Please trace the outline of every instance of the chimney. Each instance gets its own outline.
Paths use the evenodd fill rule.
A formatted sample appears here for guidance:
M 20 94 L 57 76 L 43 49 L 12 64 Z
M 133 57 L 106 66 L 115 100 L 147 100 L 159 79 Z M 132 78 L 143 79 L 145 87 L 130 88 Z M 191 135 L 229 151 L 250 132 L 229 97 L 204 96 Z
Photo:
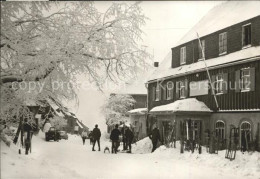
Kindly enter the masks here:
M 154 67 L 159 67 L 159 62 L 154 62 Z

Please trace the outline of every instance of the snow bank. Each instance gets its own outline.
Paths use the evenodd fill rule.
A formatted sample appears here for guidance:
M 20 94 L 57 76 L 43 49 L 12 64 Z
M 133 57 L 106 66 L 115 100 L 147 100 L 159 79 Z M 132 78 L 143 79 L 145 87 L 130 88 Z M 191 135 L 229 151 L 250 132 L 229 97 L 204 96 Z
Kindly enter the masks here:
M 147 153 L 151 153 L 152 149 L 152 143 L 150 139 L 148 138 L 150 137 L 147 137 L 139 141 L 135 144 L 132 144 L 132 153 L 143 154 Z
M 178 161 L 182 161 L 186 163 L 192 163 L 199 166 L 203 165 L 208 168 L 215 168 L 216 170 L 220 170 L 220 173 L 228 173 L 239 176 L 249 178 L 259 178 L 260 174 L 260 152 L 247 152 L 243 153 L 239 151 L 236 152 L 236 156 L 235 160 L 231 161 L 225 158 L 225 154 L 226 150 L 218 151 L 218 154 L 210 154 L 206 152 L 206 148 L 202 146 L 202 154 L 199 154 L 197 149 L 193 153 L 188 151 L 184 151 L 184 153 L 180 155 L 180 143 L 176 141 L 176 148 L 166 148 L 165 146 L 161 146 L 154 151 L 153 155 L 159 157 L 163 160 L 168 158 L 172 158 Z
M 151 153 L 152 145 L 151 141 L 148 137 L 132 145 L 133 150 L 133 154 L 119 153 L 117 155 L 108 153 L 104 154 L 103 150 L 105 146 L 111 146 L 110 142 L 101 141 L 101 152 L 91 152 L 92 147 L 87 139 L 85 146 L 82 143 L 81 137 L 77 135 L 69 135 L 69 140 L 61 140 L 57 142 L 52 141 L 48 142 L 44 141 L 44 133 L 40 132 L 38 135 L 33 137 L 32 153 L 28 155 L 24 155 L 24 148 L 21 155 L 18 154 L 19 145 L 13 145 L 9 148 L 1 141 L 1 178 L 5 179 L 10 178 L 51 178 L 55 179 L 62 178 L 136 178 L 212 178 L 259 178 L 260 174 L 260 153 L 258 152 L 241 154 L 238 150 L 236 158 L 233 162 L 225 158 L 225 151 L 220 151 L 219 154 L 210 154 L 206 153 L 206 149 L 202 147 L 202 154 L 198 154 L 198 150 L 193 153 L 185 151 L 183 154 L 180 154 L 180 149 L 179 142 L 176 143 L 176 148 L 167 148 L 164 146 L 159 147 L 154 153 Z

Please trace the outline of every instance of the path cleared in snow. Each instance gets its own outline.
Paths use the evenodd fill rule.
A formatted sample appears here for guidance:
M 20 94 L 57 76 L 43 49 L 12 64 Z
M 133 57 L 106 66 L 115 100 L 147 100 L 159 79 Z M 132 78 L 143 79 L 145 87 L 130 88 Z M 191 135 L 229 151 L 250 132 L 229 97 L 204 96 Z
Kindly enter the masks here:
M 259 178 L 260 174 L 260 157 L 259 153 L 247 154 L 247 156 L 241 154 L 235 161 L 231 162 L 223 157 L 221 152 L 219 155 L 201 154 L 191 154 L 187 152 L 181 155 L 178 149 L 168 149 L 162 146 L 153 153 L 148 153 L 151 146 L 147 138 L 133 146 L 134 154 L 121 153 L 115 154 L 104 154 L 103 150 L 92 152 L 88 139 L 83 147 L 81 137 L 73 135 L 69 135 L 69 140 L 62 140 L 59 142 L 45 142 L 42 132 L 38 136 L 34 136 L 33 140 L 32 153 L 28 155 L 24 155 L 24 149 L 22 155 L 18 155 L 18 147 L 13 145 L 9 149 L 5 144 L 1 143 L 1 179 L 26 178 L 48 178 L 52 179 L 61 178 L 65 179 L 78 178 L 240 178 L 244 177 L 253 178 Z M 106 146 L 110 147 L 111 143 L 103 141 L 101 143 L 102 150 Z

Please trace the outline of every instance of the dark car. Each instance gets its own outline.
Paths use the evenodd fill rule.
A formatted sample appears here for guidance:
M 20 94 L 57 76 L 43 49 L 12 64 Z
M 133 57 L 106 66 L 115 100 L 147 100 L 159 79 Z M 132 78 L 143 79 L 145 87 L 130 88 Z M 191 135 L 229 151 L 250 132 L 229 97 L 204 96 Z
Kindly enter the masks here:
M 60 139 L 63 139 L 68 140 L 68 133 L 67 135 L 66 131 L 58 131 L 58 132 L 60 136 L 59 140 Z
M 58 131 L 53 127 L 52 126 L 46 134 L 45 139 L 47 141 L 51 140 L 58 141 L 59 141 L 60 137 L 60 135 Z

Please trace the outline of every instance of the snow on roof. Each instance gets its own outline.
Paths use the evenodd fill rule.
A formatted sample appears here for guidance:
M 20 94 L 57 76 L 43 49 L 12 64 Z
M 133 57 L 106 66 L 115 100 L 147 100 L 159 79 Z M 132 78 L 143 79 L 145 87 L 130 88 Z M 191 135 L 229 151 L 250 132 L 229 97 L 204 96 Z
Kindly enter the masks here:
M 147 79 L 138 79 L 132 83 L 128 84 L 127 84 L 122 88 L 118 91 L 115 93 L 120 94 L 127 94 L 131 95 L 136 94 L 147 94 L 147 90 L 145 86 L 145 83 Z
M 195 33 L 198 33 L 200 37 L 202 37 L 208 35 L 217 31 L 233 25 L 247 20 L 260 15 L 260 1 L 228 1 L 220 4 L 215 7 L 208 12 L 190 31 L 175 45 L 178 46 L 185 43 L 195 39 L 197 38 L 197 34 Z
M 246 61 L 254 57 L 259 57 L 260 55 L 260 46 L 256 46 L 258 47 L 252 47 L 248 48 L 232 53 L 222 56 L 206 60 L 206 63 L 209 69 L 210 69 L 219 65 L 227 64 L 230 63 L 238 61 L 246 60 Z M 150 76 L 149 81 L 153 80 L 167 77 L 172 76 L 178 76 L 193 72 L 204 71 L 205 69 L 205 65 L 204 61 L 201 61 L 187 65 L 179 66 L 181 67 L 171 68 L 170 66 L 167 68 L 159 68 Z
M 186 99 L 178 100 L 172 103 L 165 105 L 157 106 L 150 110 L 151 113 L 164 112 L 170 112 L 170 113 L 183 111 L 194 112 L 211 112 L 211 111 L 203 102 L 199 101 L 195 98 L 190 98 Z
M 59 107 L 53 102 L 51 100 L 47 99 L 48 104 L 52 107 L 57 115 L 61 117 L 65 117 L 62 113 L 61 111 L 58 111 Z
M 147 113 L 147 108 L 139 108 L 135 109 L 128 111 L 128 113 L 133 114 L 143 114 Z

